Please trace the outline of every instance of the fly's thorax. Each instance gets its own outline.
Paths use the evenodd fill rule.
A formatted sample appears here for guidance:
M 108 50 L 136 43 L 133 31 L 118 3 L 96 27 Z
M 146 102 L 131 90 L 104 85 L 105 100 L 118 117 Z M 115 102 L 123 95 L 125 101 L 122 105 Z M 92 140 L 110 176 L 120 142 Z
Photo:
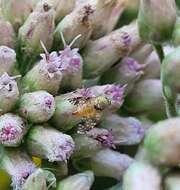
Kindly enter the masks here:
M 98 110 L 102 111 L 106 108 L 111 104 L 111 101 L 107 98 L 104 96 L 100 96 L 96 98 L 95 97 L 95 101 L 94 105 L 96 110 Z

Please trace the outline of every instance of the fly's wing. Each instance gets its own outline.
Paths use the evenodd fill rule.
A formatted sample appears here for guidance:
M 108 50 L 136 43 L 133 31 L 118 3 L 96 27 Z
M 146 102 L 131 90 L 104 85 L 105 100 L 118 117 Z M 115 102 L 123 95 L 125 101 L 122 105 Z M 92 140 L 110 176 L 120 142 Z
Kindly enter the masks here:
M 85 133 L 89 131 L 97 125 L 96 121 L 93 119 L 85 119 L 83 120 L 78 124 L 77 133 L 82 134 L 87 134 Z
M 86 97 L 76 97 L 74 98 L 70 98 L 67 100 L 73 104 L 79 106 L 77 105 L 82 105 L 86 103 L 90 98 Z
M 69 98 L 68 100 L 69 102 L 76 106 L 77 106 L 76 112 L 75 110 L 72 114 L 72 115 L 76 115 L 80 112 L 78 111 L 81 110 L 86 106 L 84 105 L 87 105 L 90 99 L 91 98 L 83 97 L 79 96 L 81 97 Z

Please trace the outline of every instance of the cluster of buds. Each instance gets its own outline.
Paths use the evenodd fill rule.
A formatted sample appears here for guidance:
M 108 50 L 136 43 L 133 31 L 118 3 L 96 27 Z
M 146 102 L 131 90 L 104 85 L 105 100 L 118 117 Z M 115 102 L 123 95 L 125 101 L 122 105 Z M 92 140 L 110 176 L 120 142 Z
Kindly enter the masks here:
M 4 185 L 5 179 L 1 172 L 5 172 L 13 190 L 96 190 L 98 185 L 98 190 L 180 190 L 180 172 L 178 168 L 180 161 L 180 142 L 179 138 L 180 128 L 180 98 L 180 46 L 180 19 L 175 0 L 102 0 L 0 0 L 0 190 L 8 190 Z M 101 182 L 105 179 L 107 183 Z

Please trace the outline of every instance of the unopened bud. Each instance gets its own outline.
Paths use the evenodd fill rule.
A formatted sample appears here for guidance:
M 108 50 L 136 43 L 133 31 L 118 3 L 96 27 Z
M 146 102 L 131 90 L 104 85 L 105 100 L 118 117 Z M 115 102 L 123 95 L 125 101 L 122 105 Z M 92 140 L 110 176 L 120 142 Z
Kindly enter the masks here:
M 17 78 L 21 76 L 10 77 L 7 73 L 4 73 L 4 74 L 0 76 L 0 114 L 2 114 L 10 111 L 13 110 L 14 106 L 16 105 L 17 101 L 19 98 L 19 92 L 17 84 L 18 83 L 14 80 Z
M 55 52 L 50 53 L 50 55 L 47 51 L 45 54 L 41 54 L 42 59 L 41 60 L 41 61 L 34 66 L 23 78 L 21 83 L 23 92 L 31 92 L 39 90 L 44 90 L 54 95 L 56 95 L 59 89 L 61 83 L 62 77 L 63 76 L 62 71 L 64 70 L 62 65 L 60 59 L 59 55 Z
M 29 15 L 32 11 L 32 5 L 31 1 L 27 0 L 17 0 L 19 1 L 13 0 L 1 0 L 1 4 L 2 12 L 3 16 L 13 25 L 16 31 L 18 31 L 18 29 L 25 21 Z
M 103 0 L 105 1 L 99 0 L 93 0 L 95 5 L 93 6 L 95 7 L 94 9 L 93 20 L 92 18 L 93 28 L 92 37 L 93 39 L 97 39 L 105 35 L 107 31 L 107 27 L 108 19 L 110 19 L 111 14 L 114 8 L 116 8 L 117 2 L 117 0 Z M 113 15 L 114 17 L 116 16 L 114 15 Z M 112 22 L 111 24 L 113 24 Z
M 29 55 L 39 54 L 39 53 L 43 52 L 43 48 L 41 46 L 40 41 L 42 41 L 49 51 L 51 47 L 53 39 L 54 21 L 54 11 L 52 7 L 48 4 L 45 2 L 44 4 L 43 2 L 39 4 L 39 5 L 29 16 L 25 22 L 19 30 L 19 37 L 18 35 L 21 45 L 21 47 L 22 51 Z
M 74 166 L 78 169 L 83 170 L 88 168 L 92 170 L 96 176 L 100 176 L 109 177 L 119 180 L 120 180 L 123 175 L 125 171 L 133 161 L 133 159 L 127 155 L 126 154 L 122 154 L 118 152 L 108 149 L 104 149 L 99 151 L 88 159 L 87 158 L 83 159 L 83 158 L 78 160 L 74 160 Z
M 94 11 L 94 7 L 90 4 L 85 4 L 75 9 L 69 14 L 64 17 L 57 26 L 54 33 L 55 43 L 56 46 L 60 44 L 61 38 L 60 33 L 63 33 L 66 40 L 67 44 L 70 44 L 73 40 L 74 38 L 80 34 L 81 34 L 81 38 L 73 44 L 74 47 L 83 48 L 89 39 L 92 33 L 92 16 Z
M 81 118 L 73 114 L 77 109 L 77 105 L 74 104 L 73 101 L 69 101 L 75 97 L 68 93 L 67 94 L 59 95 L 61 96 L 56 96 L 55 99 L 56 108 L 54 114 L 52 118 L 52 122 L 56 127 L 57 128 L 61 130 L 65 131 L 69 130 L 78 124 L 81 120 Z
M 180 144 L 178 135 L 180 131 L 180 119 L 178 118 L 175 118 L 171 119 L 165 120 L 153 125 L 148 131 L 145 138 L 144 142 L 144 146 L 147 151 L 149 155 L 150 160 L 151 160 L 156 164 L 162 165 L 173 166 L 178 165 L 180 161 L 179 146 Z
M 0 46 L 0 75 L 1 75 L 6 72 L 6 73 L 11 74 L 12 74 L 13 70 L 15 66 L 16 60 L 16 53 L 13 49 L 9 48 L 6 46 Z
M 134 88 L 128 96 L 127 96 L 125 104 L 125 107 L 129 112 L 134 113 L 152 113 L 154 112 L 159 113 L 157 112 L 164 114 L 165 110 L 164 100 L 162 90 L 162 85 L 160 80 L 156 79 L 149 79 L 147 80 L 143 80 L 136 84 Z
M 75 0 L 49 0 L 52 4 L 54 8 L 56 13 L 55 12 L 55 16 L 56 22 L 60 21 L 61 19 L 67 15 L 72 12 L 75 6 Z
M 146 164 L 139 162 L 135 162 L 128 168 L 123 177 L 123 190 L 161 190 L 161 178 L 159 173 L 157 169 L 154 167 L 148 164 Z
M 62 133 L 53 128 L 40 126 L 34 126 L 30 131 L 28 136 L 27 139 L 27 146 L 28 150 L 32 156 L 34 156 L 42 158 L 47 159 L 51 162 L 58 161 L 65 161 L 70 158 L 70 157 L 74 150 L 74 142 L 71 136 Z
M 119 20 L 125 8 L 125 4 L 123 3 L 126 2 L 122 0 L 118 0 L 114 3 L 116 4 L 112 7 L 111 14 L 110 13 L 109 17 L 107 17 L 107 21 L 105 18 L 104 20 L 106 20 L 106 24 L 105 22 L 104 24 L 104 27 L 102 28 L 106 29 L 103 31 L 107 34 L 113 31 L 118 23 Z
M 0 18 L 0 29 L 1 27 L 0 34 L 0 45 L 2 45 L 7 46 L 11 48 L 15 48 L 15 41 L 16 39 L 14 30 L 10 22 L 6 21 L 1 15 Z
M 102 147 L 109 148 L 115 148 L 114 142 L 114 138 L 111 132 L 111 130 L 109 130 L 101 128 L 95 128 L 91 129 L 92 130 L 86 132 L 86 135 L 91 138 L 94 139 L 99 142 L 102 146 Z
M 102 122 L 102 127 L 107 129 L 112 132 L 113 137 L 113 141 L 115 145 L 130 145 L 139 144 L 142 140 L 144 136 L 145 132 L 141 122 L 137 119 L 133 117 L 121 117 L 115 114 L 114 114 L 107 116 Z
M 82 54 L 82 55 L 84 62 L 84 77 L 87 78 L 94 78 L 100 75 L 104 72 L 106 71 L 115 63 L 121 58 L 127 56 L 131 52 L 139 45 L 141 44 L 141 40 L 139 35 L 138 28 L 136 21 L 133 22 L 128 25 L 116 30 L 105 36 L 99 39 L 94 41 L 90 41 L 86 46 Z
M 11 184 L 13 188 L 13 190 L 21 189 L 23 184 L 25 183 L 27 178 L 35 171 L 35 166 L 27 154 L 23 151 L 19 149 L 5 149 L 4 154 L 0 162 L 0 164 L 1 168 L 7 172 L 11 177 L 12 182 Z
M 94 176 L 93 172 L 89 171 L 87 171 L 82 173 L 81 173 L 71 176 L 67 178 L 66 178 L 59 183 L 58 186 L 57 190 L 76 190 L 74 189 L 83 190 L 90 190 L 92 185 L 94 181 Z
M 45 91 L 35 91 L 37 92 L 27 93 L 23 94 L 20 100 L 19 110 L 19 114 L 26 119 L 33 123 L 42 123 L 47 121 L 53 116 L 55 109 L 55 104 L 54 97 L 50 94 Z
M 115 83 L 123 85 L 127 85 L 127 89 L 126 90 L 127 92 L 131 91 L 135 84 L 140 78 L 142 76 L 143 76 L 146 65 L 144 64 L 140 64 L 134 59 L 129 57 L 125 57 L 127 58 L 122 59 L 122 61 L 117 65 L 109 70 L 102 76 L 101 81 L 104 83 Z
M 133 51 L 129 56 L 137 61 L 139 62 L 137 63 L 143 64 L 144 64 L 144 63 L 147 58 L 153 51 L 153 46 L 150 44 L 141 44 L 138 48 Z
M 106 149 L 107 150 L 102 150 L 97 153 L 96 154 L 96 155 L 92 157 L 91 162 L 92 166 L 92 170 L 93 170 L 96 176 L 103 176 L 115 178 L 115 179 L 120 180 L 125 171 L 133 161 L 133 159 L 129 157 L 130 156 L 123 154 L 119 154 L 121 153 L 112 150 Z
M 140 5 L 138 18 L 140 34 L 143 40 L 150 42 L 156 43 L 160 43 L 168 40 L 171 38 L 174 26 L 176 19 L 176 7 L 175 0 L 140 0 Z
M 101 144 L 101 143 L 94 139 L 84 134 L 77 134 L 73 135 L 73 138 L 75 142 L 75 150 L 73 154 L 73 157 L 89 157 L 96 153 L 98 151 L 102 149 L 103 148 Z

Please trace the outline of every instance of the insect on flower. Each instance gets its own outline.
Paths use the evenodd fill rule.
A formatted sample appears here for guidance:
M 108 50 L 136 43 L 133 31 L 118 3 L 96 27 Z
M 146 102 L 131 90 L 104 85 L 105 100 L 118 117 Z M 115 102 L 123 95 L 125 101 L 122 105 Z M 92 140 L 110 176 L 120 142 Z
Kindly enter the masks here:
M 105 110 L 111 103 L 109 99 L 104 96 L 92 97 L 83 97 L 79 96 L 81 97 L 77 97 L 69 99 L 70 102 L 77 106 L 75 111 L 72 114 L 77 116 L 78 117 L 82 118 L 81 121 L 78 126 L 78 133 L 83 133 L 83 134 L 96 126 L 97 123 L 101 118 L 103 114 L 103 110 Z

